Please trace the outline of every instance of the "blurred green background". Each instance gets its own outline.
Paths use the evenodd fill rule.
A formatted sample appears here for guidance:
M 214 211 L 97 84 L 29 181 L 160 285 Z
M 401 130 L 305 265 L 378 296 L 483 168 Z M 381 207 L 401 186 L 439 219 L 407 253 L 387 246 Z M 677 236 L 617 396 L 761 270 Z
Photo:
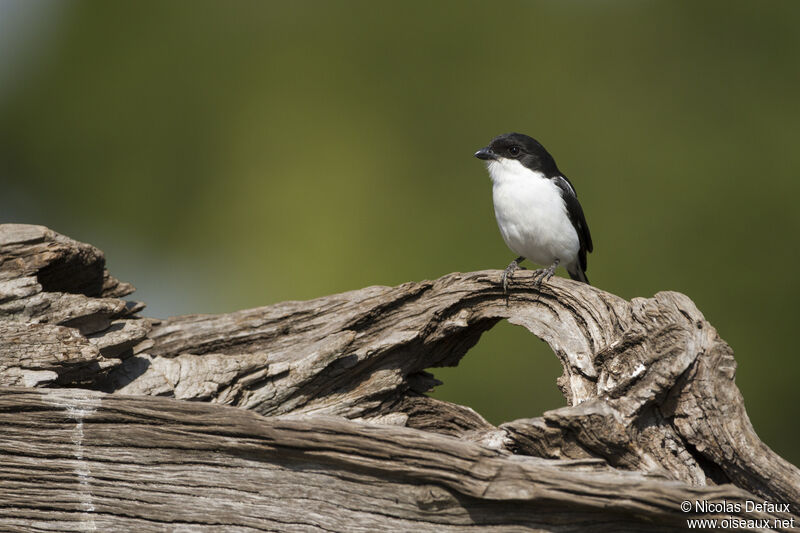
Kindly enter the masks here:
M 596 243 L 587 272 L 594 285 L 627 298 L 673 289 L 688 294 L 734 349 L 739 364 L 737 378 L 753 424 L 764 441 L 795 464 L 800 463 L 799 359 L 794 352 L 799 287 L 797 274 L 800 177 L 800 2 L 663 1 L 431 2 L 101 1 L 0 0 L 0 216 L 3 221 L 39 223 L 105 250 L 113 274 L 135 284 L 151 316 L 228 311 L 291 299 L 305 299 L 375 284 L 391 285 L 462 271 L 504 267 L 514 257 L 501 240 L 493 216 L 489 177 L 473 152 L 501 132 L 520 131 L 536 136 L 551 152 L 579 192 Z M 564 403 L 554 383 L 561 369 L 545 344 L 520 329 L 503 323 L 488 333 L 457 368 L 434 371 L 445 383 L 435 395 L 472 406 L 494 422 L 535 415 Z

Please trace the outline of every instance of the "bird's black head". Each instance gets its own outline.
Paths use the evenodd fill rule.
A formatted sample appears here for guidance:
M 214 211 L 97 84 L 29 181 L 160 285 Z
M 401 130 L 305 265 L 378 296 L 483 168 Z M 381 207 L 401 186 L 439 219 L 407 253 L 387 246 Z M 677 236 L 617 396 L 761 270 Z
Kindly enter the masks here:
M 530 136 L 518 133 L 508 133 L 495 137 L 489 145 L 475 153 L 475 157 L 485 160 L 497 160 L 501 158 L 518 160 L 523 165 L 532 170 L 541 172 L 550 177 L 560 174 L 553 158 L 541 144 Z

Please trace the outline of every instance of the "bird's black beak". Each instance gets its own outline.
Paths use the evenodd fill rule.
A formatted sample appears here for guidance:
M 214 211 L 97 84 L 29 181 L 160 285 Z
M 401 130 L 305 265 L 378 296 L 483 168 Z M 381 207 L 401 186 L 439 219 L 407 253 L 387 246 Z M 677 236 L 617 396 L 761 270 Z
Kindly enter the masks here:
M 483 160 L 493 160 L 498 159 L 496 155 L 490 147 L 486 147 L 477 151 L 474 155 L 476 157 Z

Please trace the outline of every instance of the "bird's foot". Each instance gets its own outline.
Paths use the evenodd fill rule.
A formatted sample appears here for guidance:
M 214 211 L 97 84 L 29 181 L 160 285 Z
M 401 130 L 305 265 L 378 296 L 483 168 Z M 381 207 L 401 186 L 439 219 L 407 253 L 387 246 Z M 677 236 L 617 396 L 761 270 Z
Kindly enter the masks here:
M 556 259 L 553 264 L 548 267 L 544 269 L 540 269 L 535 272 L 534 279 L 534 286 L 540 287 L 545 281 L 549 281 L 553 276 L 559 264 L 559 259 Z
M 518 257 L 509 264 L 505 270 L 502 277 L 502 282 L 504 293 L 508 293 L 508 285 L 515 271 L 519 268 L 519 264 L 525 257 Z

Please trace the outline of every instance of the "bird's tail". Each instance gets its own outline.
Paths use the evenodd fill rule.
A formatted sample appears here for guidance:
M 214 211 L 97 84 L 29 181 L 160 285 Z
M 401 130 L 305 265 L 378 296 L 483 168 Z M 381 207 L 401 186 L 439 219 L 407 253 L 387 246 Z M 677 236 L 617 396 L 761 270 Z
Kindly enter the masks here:
M 590 285 L 590 283 L 583 269 L 576 265 L 571 265 L 572 268 L 568 268 L 567 271 L 571 279 L 583 282 Z

